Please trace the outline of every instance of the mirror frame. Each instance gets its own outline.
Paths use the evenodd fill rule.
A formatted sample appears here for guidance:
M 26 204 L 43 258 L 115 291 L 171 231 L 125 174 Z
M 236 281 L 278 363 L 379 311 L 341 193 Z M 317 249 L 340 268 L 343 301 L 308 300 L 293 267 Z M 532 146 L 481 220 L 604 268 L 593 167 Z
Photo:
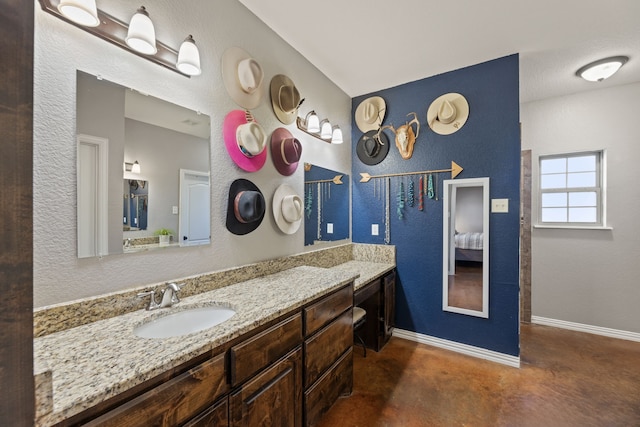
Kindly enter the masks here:
M 451 312 L 486 318 L 489 317 L 489 219 L 490 210 L 489 177 L 482 178 L 454 179 L 443 181 L 443 261 L 442 265 L 443 285 L 443 310 Z M 455 261 L 455 246 L 454 241 L 455 225 L 452 220 L 455 216 L 456 205 L 455 200 L 456 189 L 464 187 L 482 187 L 482 208 L 483 216 L 482 220 L 483 232 L 483 268 L 482 277 L 483 287 L 482 292 L 483 298 L 481 311 L 463 308 L 449 305 L 448 281 L 449 277 L 449 266 L 452 256 Z

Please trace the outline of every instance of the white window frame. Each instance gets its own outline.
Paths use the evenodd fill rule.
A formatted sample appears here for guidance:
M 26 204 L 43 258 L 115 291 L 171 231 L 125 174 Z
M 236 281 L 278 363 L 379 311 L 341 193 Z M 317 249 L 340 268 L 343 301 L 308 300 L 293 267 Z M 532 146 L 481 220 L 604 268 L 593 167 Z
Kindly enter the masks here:
M 611 229 L 607 227 L 606 216 L 606 150 L 592 150 L 587 151 L 542 155 L 538 156 L 538 220 L 535 228 L 561 228 L 584 229 Z M 574 157 L 580 157 L 591 154 L 596 155 L 596 184 L 594 187 L 578 188 L 572 188 L 542 189 L 542 161 L 550 159 L 566 159 Z M 596 192 L 597 217 L 597 221 L 592 223 L 578 222 L 572 222 L 568 220 L 568 216 L 566 222 L 542 222 L 542 200 L 543 194 L 556 193 L 559 192 L 571 193 L 582 192 Z

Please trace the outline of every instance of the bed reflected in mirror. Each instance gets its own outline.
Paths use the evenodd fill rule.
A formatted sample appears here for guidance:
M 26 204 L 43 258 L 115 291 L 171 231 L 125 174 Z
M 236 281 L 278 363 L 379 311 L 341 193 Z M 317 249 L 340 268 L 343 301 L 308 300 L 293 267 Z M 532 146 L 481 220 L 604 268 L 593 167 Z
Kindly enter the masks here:
M 443 310 L 453 312 L 488 318 L 489 282 L 488 278 L 489 242 L 489 178 L 472 178 L 469 179 L 445 180 L 443 188 L 444 198 L 443 211 Z

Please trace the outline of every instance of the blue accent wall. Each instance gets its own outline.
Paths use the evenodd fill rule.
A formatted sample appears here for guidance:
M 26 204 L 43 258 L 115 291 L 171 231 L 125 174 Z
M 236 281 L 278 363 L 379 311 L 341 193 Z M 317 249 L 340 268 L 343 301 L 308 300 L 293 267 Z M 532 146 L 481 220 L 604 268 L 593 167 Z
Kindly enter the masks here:
M 490 177 L 490 198 L 509 198 L 509 212 L 490 214 L 489 319 L 442 311 L 442 237 L 443 202 L 424 198 L 424 211 L 405 206 L 403 219 L 398 219 L 396 198 L 399 182 L 403 182 L 406 192 L 409 179 L 391 178 L 390 244 L 395 245 L 397 256 L 396 327 L 515 356 L 519 355 L 519 202 L 520 160 L 519 93 L 519 61 L 517 55 L 512 55 L 355 98 L 352 102 L 352 114 L 363 99 L 377 95 L 385 99 L 387 111 L 383 125 L 392 124 L 397 127 L 409 120 L 407 113 L 416 112 L 421 126 L 411 159 L 403 160 L 395 145 L 393 132 L 385 130 L 392 144 L 387 158 L 377 165 L 367 166 L 357 158 L 356 143 L 362 135 L 352 115 L 352 152 L 353 157 L 352 222 L 354 242 L 384 244 L 384 196 L 380 189 L 384 179 L 360 183 L 360 172 L 374 175 L 450 168 L 452 160 L 464 168 L 458 178 Z M 469 118 L 461 129 L 450 135 L 435 134 L 426 123 L 426 111 L 433 100 L 449 91 L 463 94 L 469 103 Z M 437 174 L 438 195 L 442 194 L 442 180 L 451 178 L 449 173 Z M 379 236 L 371 236 L 371 224 L 379 224 Z

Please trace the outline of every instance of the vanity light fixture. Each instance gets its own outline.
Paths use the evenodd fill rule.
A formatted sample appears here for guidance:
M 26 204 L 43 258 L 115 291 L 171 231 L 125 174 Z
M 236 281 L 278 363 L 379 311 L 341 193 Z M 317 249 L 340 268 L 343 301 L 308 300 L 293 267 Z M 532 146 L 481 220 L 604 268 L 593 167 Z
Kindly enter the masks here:
M 141 173 L 140 165 L 138 161 L 137 160 L 132 163 L 126 162 L 124 164 L 124 170 L 125 172 L 129 172 L 137 174 Z
M 627 56 L 615 56 L 596 61 L 588 64 L 576 71 L 576 75 L 588 81 L 599 82 L 604 80 L 610 77 L 618 71 L 629 59 Z
M 136 51 L 146 55 L 152 55 L 157 53 L 155 33 L 154 26 L 145 7 L 141 6 L 132 17 L 130 21 L 127 35 L 125 39 L 126 42 L 129 47 Z
M 187 77 L 198 74 L 189 74 L 178 68 L 179 58 L 179 52 L 155 39 L 155 30 L 143 5 L 127 24 L 95 7 L 95 0 L 38 0 L 43 10 L 83 30 L 139 56 Z M 97 19 L 92 18 L 85 21 L 82 17 L 91 17 L 95 8 Z
M 199 51 L 191 34 L 183 42 L 179 50 L 176 66 L 183 73 L 191 76 L 201 74 L 200 59 Z
M 299 129 L 308 134 L 325 142 L 339 144 L 343 142 L 342 130 L 337 126 L 332 126 L 328 119 L 324 119 L 320 122 L 316 112 L 312 110 L 304 117 L 306 118 L 297 117 L 296 124 Z
M 99 25 L 100 21 L 98 17 L 97 9 L 95 0 L 61 0 L 57 8 L 61 14 L 70 20 L 82 26 L 95 27 Z
M 332 135 L 332 128 L 331 124 L 328 119 L 323 119 L 320 124 L 321 128 L 320 131 L 320 138 L 323 139 L 331 139 Z

